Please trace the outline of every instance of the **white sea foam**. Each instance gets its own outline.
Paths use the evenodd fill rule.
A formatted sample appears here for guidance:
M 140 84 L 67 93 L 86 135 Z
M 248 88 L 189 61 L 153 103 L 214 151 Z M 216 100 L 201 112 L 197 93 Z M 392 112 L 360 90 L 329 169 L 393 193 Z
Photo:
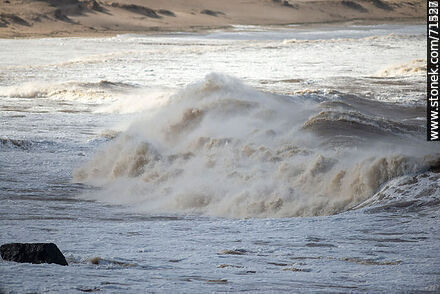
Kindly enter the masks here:
M 399 41 L 403 39 L 408 40 L 408 39 L 413 40 L 422 40 L 423 36 L 417 35 L 406 35 L 408 34 L 403 35 L 391 33 L 387 35 L 380 35 L 370 36 L 359 38 L 343 38 L 321 39 L 287 39 L 283 41 L 283 45 L 294 44 L 302 44 L 325 43 L 345 43 L 350 42 L 359 43 L 363 42 L 371 44 L 371 43 L 375 43 L 392 42 Z
M 74 82 L 76 81 L 59 83 L 39 82 L 30 82 L 14 86 L 0 87 L 1 96 L 23 98 L 52 98 L 64 100 L 70 100 L 88 102 L 102 102 L 125 90 L 134 87 L 130 85 L 122 83 L 117 83 L 104 80 L 96 82 Z
M 171 90 L 161 89 L 150 89 L 147 94 L 145 90 L 141 91 L 133 91 L 124 95 L 119 95 L 115 100 L 103 105 L 99 106 L 95 111 L 97 113 L 115 113 L 124 114 L 140 112 L 151 111 L 166 104 L 171 94 Z
M 64 86 L 69 81 L 91 83 L 90 88 L 99 88 L 95 81 L 121 81 L 137 87 L 103 91 L 111 95 L 100 104 L 65 101 L 70 94 L 38 98 L 7 98 L 0 89 L 0 187 L 1 243 L 54 241 L 72 266 L 62 268 L 49 265 L 16 264 L 0 260 L 1 292 L 52 292 L 143 293 L 146 288 L 166 292 L 256 292 L 292 292 L 379 292 L 439 292 L 438 255 L 440 181 L 438 167 L 423 171 L 430 161 L 425 155 L 438 151 L 438 142 L 426 142 L 426 117 L 424 75 L 378 78 L 376 73 L 383 67 L 426 57 L 425 26 L 419 24 L 416 31 L 403 25 L 369 26 L 343 26 L 335 32 L 334 26 L 312 27 L 305 34 L 303 27 L 293 28 L 288 35 L 274 27 L 268 32 L 217 34 L 222 38 L 249 38 L 246 42 L 207 39 L 212 34 L 191 34 L 105 38 L 0 39 L 0 86 L 19 86 L 32 81 L 46 81 Z M 418 31 L 421 37 L 413 40 L 400 35 L 394 40 L 325 42 L 306 44 L 281 44 L 283 39 L 349 38 L 395 32 L 412 34 Z M 181 215 L 187 213 L 240 217 L 269 216 L 274 218 L 242 220 Z M 266 93 L 259 92 L 230 78 L 215 76 L 202 80 L 209 71 L 225 72 Z M 344 211 L 352 204 L 354 209 L 336 216 L 276 219 L 280 216 L 323 214 Z M 200 81 L 176 94 L 156 93 L 156 89 L 180 89 L 191 82 Z M 69 182 L 75 167 L 78 181 L 96 184 L 99 188 Z M 184 113 L 193 109 L 191 122 L 184 127 Z M 92 202 L 72 199 L 85 192 Z M 65 278 L 61 284 L 51 281 L 61 272 Z M 125 205 L 103 205 L 107 201 Z M 376 102 L 382 98 L 395 103 Z M 136 213 L 137 208 L 149 212 Z
M 420 59 L 416 59 L 409 62 L 401 64 L 394 64 L 387 67 L 383 69 L 378 72 L 378 75 L 382 77 L 399 77 L 403 76 L 422 75 L 426 73 L 427 66 L 426 64 L 426 60 Z
M 280 217 L 322 215 L 337 213 L 348 209 L 371 197 L 382 184 L 396 177 L 426 169 L 435 158 L 433 147 L 418 141 L 417 128 L 411 136 L 412 127 L 381 119 L 371 122 L 361 113 L 353 114 L 349 111 L 345 116 L 319 116 L 322 97 L 318 99 L 308 96 L 287 97 L 257 91 L 228 76 L 210 73 L 203 81 L 191 85 L 169 98 L 166 102 L 146 112 L 143 118 L 137 121 L 86 164 L 75 172 L 75 181 L 101 186 L 104 190 L 85 196 L 115 203 L 132 204 L 142 210 L 153 212 L 180 212 L 232 217 Z M 403 136 L 407 142 L 405 148 L 390 150 L 386 145 L 387 140 L 398 139 Z M 362 149 L 357 142 L 356 130 L 370 139 L 369 148 Z M 344 135 L 354 143 L 339 145 L 334 138 Z M 392 129 L 397 127 L 403 135 Z M 316 123 L 317 114 L 321 123 Z M 388 137 L 387 132 L 396 133 Z

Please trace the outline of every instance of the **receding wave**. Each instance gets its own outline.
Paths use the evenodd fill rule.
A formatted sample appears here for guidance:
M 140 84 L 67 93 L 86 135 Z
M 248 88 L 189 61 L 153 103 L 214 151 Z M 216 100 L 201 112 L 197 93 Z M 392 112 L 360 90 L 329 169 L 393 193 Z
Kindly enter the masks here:
M 424 141 L 425 128 L 417 117 L 423 116 L 423 108 L 381 102 L 341 93 L 320 96 L 309 93 L 305 95 L 283 96 L 258 91 L 229 76 L 210 74 L 202 81 L 188 86 L 172 96 L 162 105 L 143 111 L 143 118 L 136 121 L 123 133 L 110 142 L 74 173 L 75 181 L 103 187 L 100 191 L 91 193 L 83 197 L 116 203 L 133 205 L 137 209 L 158 213 L 190 213 L 229 217 L 291 217 L 335 214 L 351 209 L 373 197 L 384 184 L 396 178 L 425 171 L 439 158 L 435 146 Z

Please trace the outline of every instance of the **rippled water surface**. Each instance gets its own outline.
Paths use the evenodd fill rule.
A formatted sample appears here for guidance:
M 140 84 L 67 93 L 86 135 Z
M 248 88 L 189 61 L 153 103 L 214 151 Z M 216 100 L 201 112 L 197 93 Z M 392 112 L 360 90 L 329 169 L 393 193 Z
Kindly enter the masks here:
M 76 293 L 98 291 L 102 293 L 177 292 L 323 292 L 440 292 L 440 235 L 439 222 L 440 182 L 438 145 L 425 143 L 425 28 L 421 25 L 382 25 L 320 28 L 287 27 L 283 28 L 237 27 L 233 31 L 204 34 L 178 34 L 159 36 L 123 35 L 110 38 L 78 39 L 0 40 L 0 242 L 55 242 L 66 256 L 70 266 L 20 264 L 0 260 L 0 290 L 13 293 Z

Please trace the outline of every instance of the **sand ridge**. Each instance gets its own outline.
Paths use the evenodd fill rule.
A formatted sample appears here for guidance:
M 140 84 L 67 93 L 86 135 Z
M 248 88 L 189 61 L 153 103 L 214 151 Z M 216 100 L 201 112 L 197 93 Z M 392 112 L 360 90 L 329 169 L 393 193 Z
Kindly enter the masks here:
M 211 0 L 36 0 L 0 0 L 0 38 L 29 37 L 86 36 L 111 35 L 122 33 L 143 33 L 177 31 L 197 31 L 205 29 L 226 28 L 232 25 L 272 25 L 343 22 L 357 20 L 383 21 L 400 20 L 422 20 L 425 14 L 426 2 L 422 0 L 266 0 L 225 0 L 221 1 Z

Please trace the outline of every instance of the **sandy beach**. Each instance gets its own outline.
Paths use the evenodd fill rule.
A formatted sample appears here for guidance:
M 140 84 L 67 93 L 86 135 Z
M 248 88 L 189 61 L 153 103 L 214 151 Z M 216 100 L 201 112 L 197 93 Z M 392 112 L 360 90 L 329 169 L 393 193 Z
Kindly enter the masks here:
M 253 0 L 241 1 L 227 0 L 223 1 L 205 0 L 167 0 L 163 1 L 153 0 L 118 0 L 114 1 L 102 0 L 63 0 L 59 1 L 51 0 L 32 1 L 26 0 L 1 0 L 0 7 L 0 38 L 64 37 L 69 36 L 101 36 L 125 33 L 148 33 L 155 32 L 196 31 L 220 28 L 225 29 L 233 25 L 274 25 L 349 22 L 354 23 L 404 21 L 421 21 L 424 15 L 427 2 L 419 0 L 410 0 L 406 1 L 396 0 L 389 1 L 375 0 L 304 0 L 287 1 L 277 0 Z

